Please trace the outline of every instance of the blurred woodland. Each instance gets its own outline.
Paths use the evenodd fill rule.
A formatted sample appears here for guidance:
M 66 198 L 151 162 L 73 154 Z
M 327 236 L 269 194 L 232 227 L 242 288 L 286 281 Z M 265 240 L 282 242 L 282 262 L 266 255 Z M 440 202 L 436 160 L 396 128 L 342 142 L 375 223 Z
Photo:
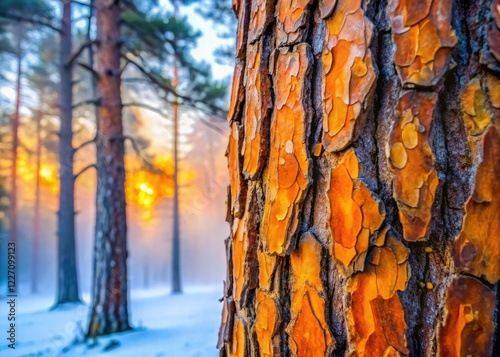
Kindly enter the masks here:
M 82 290 L 91 291 L 90 321 L 85 333 L 92 337 L 130 329 L 127 296 L 130 282 L 139 281 L 144 289 L 156 282 L 170 283 L 172 293 L 182 293 L 182 276 L 188 276 L 198 284 L 210 279 L 220 281 L 220 275 L 195 277 L 202 264 L 211 265 L 210 258 L 204 260 L 202 250 L 209 246 L 223 254 L 223 238 L 227 235 L 222 216 L 213 216 L 214 207 L 222 207 L 226 195 L 225 150 L 228 73 L 213 73 L 212 67 L 230 69 L 234 44 L 235 20 L 228 1 L 204 0 L 139 1 L 129 0 L 0 0 L 0 214 L 0 234 L 3 242 L 15 242 L 19 246 L 17 259 L 18 289 L 34 294 L 52 292 L 55 297 L 54 307 L 82 301 Z M 204 34 L 191 22 L 203 18 L 202 26 L 211 27 L 217 38 L 209 47 L 214 54 L 209 59 L 194 55 Z M 192 259 L 185 275 L 182 271 L 181 246 Z M 6 292 L 6 263 L 2 258 L 0 295 Z M 138 260 L 127 272 L 127 258 L 130 254 Z M 92 271 L 80 271 L 79 266 L 92 267 Z M 6 244 L 2 244 L 1 255 L 5 255 Z

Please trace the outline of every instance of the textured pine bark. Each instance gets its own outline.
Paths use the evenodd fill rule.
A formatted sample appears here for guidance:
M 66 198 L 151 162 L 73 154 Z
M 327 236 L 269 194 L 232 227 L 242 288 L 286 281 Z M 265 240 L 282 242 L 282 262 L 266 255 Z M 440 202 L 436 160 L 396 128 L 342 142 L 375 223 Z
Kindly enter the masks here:
M 100 102 L 97 112 L 97 183 L 96 206 L 96 225 L 94 255 L 94 270 L 91 313 L 89 322 L 88 337 L 94 337 L 129 330 L 130 326 L 128 319 L 127 247 L 126 207 L 124 189 L 125 176 L 124 159 L 124 142 L 122 120 L 122 107 L 120 86 L 121 82 L 120 73 L 120 1 L 95 0 L 98 48 L 97 49 L 97 70 L 98 74 L 97 89 Z
M 500 1 L 320 0 L 233 0 L 233 7 L 238 20 L 236 62 L 229 114 L 230 135 L 228 149 L 230 177 L 227 218 L 232 232 L 226 243 L 228 267 L 218 347 L 222 356 L 491 356 L 500 351 L 499 331 L 500 227 L 499 187 L 500 177 L 500 137 Z

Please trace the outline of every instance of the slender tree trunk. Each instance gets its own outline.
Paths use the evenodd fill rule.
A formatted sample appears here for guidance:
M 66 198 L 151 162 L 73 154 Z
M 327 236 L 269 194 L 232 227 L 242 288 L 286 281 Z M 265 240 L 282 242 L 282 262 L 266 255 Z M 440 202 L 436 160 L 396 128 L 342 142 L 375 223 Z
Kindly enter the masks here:
M 22 23 L 18 23 L 17 29 L 17 61 L 16 94 L 15 111 L 12 120 L 12 164 L 10 177 L 11 181 L 11 188 L 9 204 L 9 243 L 14 243 L 16 253 L 18 250 L 18 230 L 17 207 L 17 163 L 19 140 L 18 134 L 20 122 L 21 92 L 22 61 L 23 57 L 22 48 L 23 26 Z M 19 280 L 17 280 L 15 286 L 16 291 L 8 290 L 8 294 L 14 294 L 18 292 Z M 18 263 L 14 267 L 14 271 L 18 272 Z M 19 279 L 17 274 L 15 279 Z
M 40 204 L 40 179 L 41 159 L 42 151 L 41 128 L 42 113 L 38 112 L 35 114 L 36 118 L 36 134 L 37 138 L 36 145 L 36 161 L 35 194 L 34 210 L 33 231 L 33 238 L 32 253 L 31 266 L 32 270 L 31 279 L 31 293 L 34 294 L 38 293 L 38 264 L 39 248 Z
M 96 0 L 97 37 L 98 44 L 97 55 L 97 70 L 99 77 L 97 87 L 100 103 L 97 114 L 97 182 L 96 205 L 96 224 L 93 272 L 92 305 L 87 336 L 91 337 L 129 330 L 127 293 L 127 241 L 126 206 L 124 188 L 125 177 L 124 156 L 124 136 L 123 138 L 120 66 L 120 1 Z
M 178 176 L 179 172 L 178 163 L 178 145 L 179 123 L 179 109 L 178 98 L 176 97 L 173 105 L 174 117 L 174 131 L 173 135 L 174 139 L 174 181 L 173 216 L 172 251 L 172 294 L 182 293 L 181 277 L 180 248 L 180 226 L 179 203 L 179 193 Z M 173 84 L 174 90 L 177 88 L 179 81 L 178 67 L 177 58 L 174 58 L 174 79 Z M 179 11 L 177 2 L 175 0 L 174 2 L 175 13 L 177 16 Z
M 9 239 L 10 242 L 18 243 L 18 232 L 17 209 L 17 154 L 19 143 L 19 139 L 18 135 L 20 120 L 21 96 L 21 92 L 22 60 L 23 56 L 22 51 L 22 39 L 23 33 L 22 24 L 18 24 L 17 40 L 18 50 L 17 63 L 16 86 L 16 95 L 15 110 L 12 122 L 12 159 L 11 176 L 11 190 L 9 206 L 9 230 L 10 234 Z
M 179 106 L 176 101 L 173 106 L 174 114 L 174 169 L 174 186 L 173 209 L 173 229 L 172 237 L 173 241 L 172 252 L 172 293 L 181 293 L 182 291 L 180 265 L 180 222 L 179 207 L 178 162 L 178 137 L 179 129 L 178 131 L 179 123 L 178 117 L 179 111 Z M 177 63 L 174 63 L 175 81 L 177 84 Z
M 494 356 L 500 351 L 499 327 L 500 231 L 500 54 L 499 1 L 412 1 L 392 0 L 350 1 L 241 0 L 233 2 L 239 21 L 235 72 L 229 118 L 231 129 L 228 151 L 230 178 L 228 212 L 231 234 L 227 241 L 228 269 L 219 341 L 222 356 Z
M 60 179 L 58 225 L 58 285 L 55 306 L 66 303 L 80 303 L 78 284 L 76 257 L 75 224 L 74 189 L 75 181 L 73 170 L 73 158 L 74 150 L 72 144 L 73 137 L 72 120 L 72 105 L 73 101 L 72 86 L 73 70 L 72 65 L 67 63 L 72 50 L 71 1 L 63 2 L 63 7 L 60 55 L 60 84 L 59 103 L 60 107 L 59 164 Z

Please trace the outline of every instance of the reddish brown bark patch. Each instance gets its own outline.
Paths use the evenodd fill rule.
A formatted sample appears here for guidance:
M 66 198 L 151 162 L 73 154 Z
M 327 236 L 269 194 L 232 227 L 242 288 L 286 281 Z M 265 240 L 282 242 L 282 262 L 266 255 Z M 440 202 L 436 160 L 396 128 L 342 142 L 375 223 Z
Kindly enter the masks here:
M 273 20 L 274 2 L 273 0 L 248 0 L 251 1 L 250 18 L 248 33 L 248 42 L 252 43 L 259 39 L 262 35 L 271 21 Z
M 338 151 L 342 150 L 353 141 L 357 127 L 362 125 L 361 120 L 365 115 L 365 110 L 375 84 L 376 76 L 369 47 L 372 37 L 373 25 L 365 16 L 360 1 L 340 0 L 336 6 L 331 16 L 326 19 L 326 31 L 322 56 L 323 73 L 322 86 L 323 114 L 323 144 L 326 151 Z M 329 6 L 324 10 L 328 11 Z
M 367 271 L 355 274 L 349 283 L 347 288 L 351 293 L 350 306 L 348 306 L 348 327 L 351 349 L 355 355 L 389 356 L 398 356 L 397 350 L 403 354 L 408 354 L 405 332 L 406 332 L 406 324 L 404 318 L 404 311 L 397 293 L 386 299 L 378 294 L 377 281 L 379 278 L 374 271 Z
M 267 254 L 259 249 L 257 253 L 258 260 L 259 264 L 259 286 L 263 289 L 267 291 L 271 291 L 271 287 L 276 268 L 276 259 L 277 261 L 276 255 Z
M 329 331 L 325 316 L 325 302 L 321 276 L 321 266 L 322 248 L 320 243 L 309 233 L 305 233 L 301 238 L 298 249 L 291 256 L 291 271 L 292 277 L 290 314 L 291 320 L 286 329 L 289 339 L 289 344 L 293 355 L 306 357 L 313 356 L 325 356 L 334 347 L 334 341 Z
M 448 287 L 446 295 L 446 299 L 444 323 L 439 326 L 438 331 L 438 344 L 440 356 L 466 356 L 470 355 L 487 357 L 492 356 L 493 350 L 493 339 L 495 327 L 493 322 L 496 298 L 494 293 L 487 287 L 475 278 L 462 276 L 453 279 Z
M 260 289 L 257 289 L 256 294 L 256 312 L 255 329 L 260 351 L 260 356 L 267 357 L 274 357 L 274 349 L 275 345 L 273 340 L 279 320 L 279 315 L 276 301 L 267 293 Z
M 474 192 L 466 204 L 462 231 L 453 246 L 453 254 L 455 266 L 463 271 L 469 272 L 479 277 L 483 277 L 493 284 L 500 280 L 500 242 L 498 238 L 500 233 L 500 139 L 497 126 L 490 126 L 482 139 L 482 146 L 483 156 L 482 161 L 479 165 L 476 174 Z
M 309 8 L 311 4 L 311 0 L 278 0 L 276 7 L 277 29 L 277 46 L 294 44 L 303 41 L 307 35 L 307 28 L 309 17 Z
M 428 229 L 431 218 L 431 209 L 434 201 L 434 197 L 439 180 L 434 165 L 434 155 L 430 146 L 431 138 L 430 134 L 432 118 L 437 96 L 433 93 L 407 92 L 401 96 L 395 111 L 396 119 L 391 133 L 387 155 L 389 159 L 393 175 L 394 197 L 398 204 L 400 220 L 403 226 L 403 234 L 406 241 L 416 241 L 425 240 L 428 235 Z
M 478 78 L 474 78 L 467 84 L 463 90 L 461 99 L 464 116 L 464 121 L 465 127 L 469 136 L 469 144 L 474 153 L 477 148 L 478 140 L 478 136 L 480 136 L 491 122 L 491 116 L 488 109 L 486 99 L 486 95 L 482 89 Z
M 330 206 L 330 227 L 333 241 L 334 255 L 346 268 L 356 261 L 356 266 L 364 267 L 364 261 L 369 245 L 370 236 L 381 227 L 385 215 L 384 204 L 368 188 L 362 180 L 358 178 L 359 170 L 359 163 L 354 150 L 350 148 L 342 158 L 337 166 L 332 169 L 328 194 Z
M 247 356 L 247 352 L 248 348 L 247 343 L 247 329 L 242 319 L 237 316 L 234 321 L 232 338 L 231 345 L 230 356 L 235 357 L 243 357 Z
M 269 123 L 271 111 L 271 104 L 270 81 L 268 75 L 268 62 L 269 56 L 266 52 L 262 40 L 248 46 L 246 65 L 245 85 L 246 93 L 244 123 L 245 138 L 243 148 L 243 166 L 244 174 L 251 179 L 256 179 L 260 173 L 267 157 L 268 152 L 269 130 Z
M 304 192 L 310 183 L 310 161 L 306 141 L 309 135 L 310 98 L 307 78 L 311 72 L 312 57 L 310 47 L 306 44 L 299 44 L 290 53 L 287 48 L 278 50 L 274 72 L 274 85 L 276 96 L 276 100 L 271 127 L 270 151 L 266 185 L 266 200 L 261 228 L 261 240 L 263 244 L 263 249 L 266 253 L 284 255 L 290 250 L 292 240 L 296 233 L 299 221 L 300 205 L 304 198 Z
M 236 47 L 235 54 L 238 59 L 244 58 L 248 35 L 248 25 L 249 19 L 248 0 L 233 0 L 232 2 L 233 10 L 238 20 L 237 36 L 236 41 Z
M 490 73 L 487 77 L 487 85 L 489 93 L 489 97 L 491 105 L 494 107 L 497 112 L 497 118 L 499 117 L 498 114 L 498 110 L 500 110 L 500 79 L 497 77 L 491 74 Z
M 411 86 L 433 86 L 441 79 L 448 69 L 452 50 L 458 41 L 451 27 L 452 13 L 452 0 L 425 0 L 421 1 L 407 0 L 389 0 L 389 14 L 392 30 L 392 37 L 396 47 L 394 59 L 398 73 L 404 85 Z

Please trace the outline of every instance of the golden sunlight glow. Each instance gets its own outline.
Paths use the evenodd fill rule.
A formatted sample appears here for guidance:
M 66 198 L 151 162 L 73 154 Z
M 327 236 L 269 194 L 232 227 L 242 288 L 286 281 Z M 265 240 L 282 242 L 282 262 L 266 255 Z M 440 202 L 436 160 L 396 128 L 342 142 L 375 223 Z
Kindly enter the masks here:
M 165 154 L 156 154 L 152 160 L 153 167 L 147 168 L 147 164 L 138 159 L 137 155 L 131 154 L 125 157 L 126 174 L 125 191 L 127 204 L 133 205 L 142 209 L 142 217 L 145 222 L 151 220 L 154 207 L 164 198 L 174 197 L 174 190 L 173 174 L 174 173 L 172 156 Z M 17 165 L 19 178 L 29 185 L 25 192 L 26 198 L 34 199 L 36 176 L 35 156 L 20 148 L 18 152 Z M 59 177 L 58 163 L 48 158 L 44 152 L 39 173 L 41 186 L 55 193 L 59 190 Z M 185 188 L 195 180 L 195 171 L 184 162 L 181 167 L 179 174 L 179 184 L 183 189 L 184 194 L 193 194 L 190 188 Z M 84 180 L 76 180 L 78 186 L 87 185 L 91 182 L 95 182 L 90 177 Z M 79 164 L 75 164 L 75 172 L 79 170 Z
M 58 170 L 57 165 L 47 162 L 42 162 L 40 169 L 40 185 L 49 189 L 53 192 L 58 192 L 59 186 Z M 19 177 L 25 182 L 30 183 L 34 183 L 36 179 L 36 169 L 32 158 L 30 161 L 30 158 L 26 152 L 19 150 L 17 163 L 18 173 Z
M 56 165 L 50 166 L 46 163 L 41 164 L 40 173 L 40 182 L 41 186 L 47 187 L 53 192 L 57 192 L 59 187 L 59 181 L 57 169 Z
M 143 220 L 150 220 L 152 215 L 151 211 L 159 201 L 165 198 L 172 197 L 174 193 L 173 170 L 173 161 L 170 156 L 163 154 L 155 157 L 152 163 L 158 170 L 147 170 L 143 168 L 131 158 L 126 160 L 127 172 L 125 190 L 127 203 L 140 207 L 144 209 Z M 184 169 L 179 174 L 179 185 L 186 185 L 193 181 L 195 177 L 194 171 L 190 169 L 188 170 Z

